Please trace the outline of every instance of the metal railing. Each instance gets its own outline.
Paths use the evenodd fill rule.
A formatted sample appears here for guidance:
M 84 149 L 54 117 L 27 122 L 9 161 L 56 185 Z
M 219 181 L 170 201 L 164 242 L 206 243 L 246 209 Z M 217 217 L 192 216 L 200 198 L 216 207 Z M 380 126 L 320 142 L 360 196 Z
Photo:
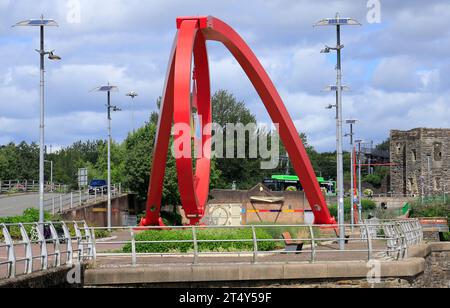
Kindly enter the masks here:
M 423 229 L 419 219 L 391 220 L 370 219 L 363 222 L 367 227 L 364 232 L 361 233 L 361 237 L 364 239 L 374 238 L 383 235 L 387 237 L 387 254 L 390 256 L 395 255 L 400 252 L 399 257 L 407 257 L 408 247 L 420 244 L 424 240 Z
M 62 212 L 89 204 L 94 203 L 101 202 L 107 200 L 107 186 L 91 189 L 80 190 L 72 192 L 66 194 L 54 195 L 47 197 L 44 201 L 44 209 L 54 215 Z M 122 195 L 122 187 L 120 183 L 111 186 L 111 196 L 114 198 Z
M 31 192 L 39 192 L 39 181 L 31 180 L 0 180 L 0 194 L 22 193 Z M 44 183 L 44 190 L 47 192 L 67 192 L 67 185 L 48 182 Z
M 33 223 L 9 224 L 0 224 L 0 279 L 15 278 L 15 277 L 62 266 L 71 266 L 80 262 L 93 259 L 94 255 L 94 237 L 85 221 L 67 223 L 63 222 Z
M 297 225 L 285 226 L 278 225 L 274 226 L 205 227 L 201 226 L 177 227 L 112 228 L 114 237 L 107 239 L 97 240 L 95 234 L 108 228 L 89 228 L 85 222 L 59 222 L 11 224 L 0 224 L 0 279 L 5 279 L 62 266 L 70 266 L 85 261 L 103 262 L 109 265 L 119 265 L 158 264 L 170 262 L 171 257 L 185 263 L 201 264 L 203 258 L 215 258 L 220 262 L 248 261 L 253 263 L 306 262 L 313 263 L 319 261 L 324 257 L 326 261 L 372 260 L 377 259 L 401 260 L 407 257 L 409 247 L 419 244 L 423 241 L 423 232 L 419 220 L 410 220 L 369 220 L 357 226 L 345 225 L 348 233 L 345 250 L 339 250 L 338 238 L 330 235 L 338 226 Z M 230 233 L 239 229 L 246 230 L 247 234 L 236 239 L 222 236 L 205 238 L 203 233 L 220 229 Z M 175 233 L 171 240 L 159 240 L 139 236 L 150 230 L 169 230 Z M 290 239 L 267 235 L 276 230 L 278 233 L 296 230 L 297 234 Z M 184 253 L 170 251 L 165 245 L 173 248 L 189 245 L 190 249 Z M 216 250 L 204 249 L 209 243 L 214 246 L 227 245 L 233 250 L 220 249 Z M 178 231 L 185 230 L 183 237 Z M 319 234 L 327 230 L 328 234 Z M 223 260 L 230 257 L 234 260 Z M 262 235 L 261 230 L 267 231 Z
M 139 259 L 144 264 L 161 262 L 166 264 L 171 256 L 186 263 L 187 257 L 192 258 L 192 263 L 199 263 L 199 258 L 218 257 L 237 257 L 241 259 L 235 261 L 250 259 L 252 263 L 263 262 L 309 262 L 343 260 L 370 260 L 380 258 L 386 258 L 390 260 L 400 260 L 408 256 L 408 248 L 423 241 L 423 234 L 419 220 L 414 220 L 366 221 L 358 226 L 345 225 L 347 233 L 346 250 L 339 250 L 338 237 L 332 235 L 339 226 L 296 225 L 288 226 L 275 225 L 227 227 L 221 226 L 213 226 L 169 227 L 173 231 L 185 230 L 190 236 L 186 240 L 186 234 L 182 235 L 178 239 L 172 235 L 172 240 L 154 240 L 139 236 L 140 232 L 169 229 L 162 227 L 128 228 L 118 227 L 113 229 L 114 233 L 120 234 L 121 240 L 110 240 L 97 242 L 94 237 L 95 257 L 96 261 L 114 262 L 136 266 Z M 248 230 L 247 237 L 236 239 L 204 238 L 202 232 L 209 230 L 225 230 L 230 231 L 239 229 Z M 283 230 L 294 230 L 298 232 L 290 239 L 274 236 L 273 238 L 261 237 L 259 230 L 266 230 L 265 234 L 284 233 Z M 212 251 L 204 248 L 207 243 L 217 247 L 225 244 L 231 251 L 223 248 Z M 190 249 L 186 252 L 176 252 L 177 246 L 188 245 Z M 300 245 L 303 249 L 288 249 Z M 328 230 L 328 234 L 319 235 L 324 230 Z M 105 230 L 105 228 L 91 228 L 95 230 Z

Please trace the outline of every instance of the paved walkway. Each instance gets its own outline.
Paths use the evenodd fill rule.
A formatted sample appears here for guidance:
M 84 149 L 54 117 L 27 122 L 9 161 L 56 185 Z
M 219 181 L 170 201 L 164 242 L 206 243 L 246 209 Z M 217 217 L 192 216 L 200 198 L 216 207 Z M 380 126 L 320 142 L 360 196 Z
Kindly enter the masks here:
M 28 194 L 23 194 L 7 196 L 2 195 L 2 198 L 0 198 L 0 217 L 6 217 L 11 216 L 22 215 L 25 210 L 29 208 L 38 208 L 39 202 L 39 194 L 35 193 Z M 52 195 L 59 196 L 58 194 L 45 193 L 45 199 L 51 198 Z

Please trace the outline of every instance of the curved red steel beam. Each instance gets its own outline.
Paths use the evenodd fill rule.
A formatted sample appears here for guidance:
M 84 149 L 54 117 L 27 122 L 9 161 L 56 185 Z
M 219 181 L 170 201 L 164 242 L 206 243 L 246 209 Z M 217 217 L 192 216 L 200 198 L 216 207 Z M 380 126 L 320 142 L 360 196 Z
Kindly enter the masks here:
M 205 134 L 204 127 L 211 125 L 211 101 L 209 69 L 205 40 L 202 33 L 198 33 L 198 20 L 186 20 L 182 25 L 179 32 L 177 52 L 175 60 L 174 97 L 174 120 L 175 126 L 174 135 L 176 162 L 178 174 L 178 182 L 181 200 L 186 216 L 193 225 L 198 224 L 204 215 L 204 210 L 208 197 L 210 178 L 210 147 L 203 154 L 203 150 L 211 137 L 211 132 Z M 194 174 L 191 141 L 194 139 L 192 125 L 191 76 L 192 69 L 191 65 L 193 55 L 195 66 L 195 76 L 197 83 L 197 101 L 198 113 L 202 122 L 202 143 Z
M 168 121 L 172 111 L 176 123 L 189 127 L 189 132 L 176 131 L 175 139 L 191 137 L 191 119 L 192 107 L 190 102 L 191 72 L 192 56 L 194 52 L 199 98 L 199 113 L 210 115 L 209 70 L 207 66 L 207 58 L 205 40 L 212 40 L 222 42 L 229 50 L 240 64 L 257 91 L 271 117 L 273 122 L 278 124 L 280 136 L 291 159 L 296 172 L 300 178 L 307 197 L 315 216 L 315 224 L 336 224 L 335 220 L 330 214 L 312 166 L 296 128 L 282 100 L 268 75 L 250 48 L 238 34 L 230 27 L 219 19 L 212 17 L 179 17 L 176 22 L 179 30 L 176 51 L 173 51 L 165 90 L 164 103 L 170 105 L 161 110 L 159 133 L 166 133 L 168 124 L 161 122 Z M 199 222 L 204 213 L 204 207 L 207 197 L 207 192 L 205 188 L 209 185 L 210 165 L 209 157 L 205 156 L 197 161 L 196 176 L 193 176 L 192 158 L 188 157 L 177 157 L 177 167 L 181 200 L 186 213 L 191 216 L 191 223 L 195 224 Z M 153 166 L 149 191 L 149 201 L 147 205 L 147 219 L 141 223 L 145 225 L 155 224 L 158 218 L 162 192 L 162 187 L 153 187 L 152 184 L 162 185 L 161 171 L 164 167 L 154 164 L 164 161 L 160 156 L 167 155 L 167 149 L 160 153 L 157 151 L 168 144 L 168 136 L 162 136 L 158 134 L 156 143 Z M 184 148 L 176 148 L 177 155 L 183 152 Z M 207 134 L 204 139 L 208 139 L 212 136 Z M 203 145 L 207 144 L 206 140 L 201 141 Z M 211 122 L 209 117 L 205 124 Z

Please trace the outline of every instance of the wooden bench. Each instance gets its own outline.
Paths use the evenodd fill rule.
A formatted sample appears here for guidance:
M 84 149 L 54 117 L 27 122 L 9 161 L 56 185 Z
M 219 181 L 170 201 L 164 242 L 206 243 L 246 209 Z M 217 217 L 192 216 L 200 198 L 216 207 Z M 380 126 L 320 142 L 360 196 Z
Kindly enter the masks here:
M 303 249 L 304 243 L 300 241 L 293 241 L 290 233 L 288 232 L 284 232 L 282 235 L 283 238 L 285 242 L 285 251 L 288 252 L 298 252 L 295 254 L 297 254 L 301 253 Z

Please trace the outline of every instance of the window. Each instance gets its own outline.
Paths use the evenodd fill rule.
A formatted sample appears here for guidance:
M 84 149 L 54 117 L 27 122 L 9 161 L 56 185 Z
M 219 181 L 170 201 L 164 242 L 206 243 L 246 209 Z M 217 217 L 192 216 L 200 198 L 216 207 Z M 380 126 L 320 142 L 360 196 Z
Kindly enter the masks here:
M 397 155 L 400 155 L 402 152 L 402 147 L 403 149 L 402 143 L 397 143 L 396 148 Z
M 443 155 L 442 150 L 442 143 L 435 143 L 434 146 L 433 150 L 434 152 L 434 160 L 437 161 L 442 161 Z

